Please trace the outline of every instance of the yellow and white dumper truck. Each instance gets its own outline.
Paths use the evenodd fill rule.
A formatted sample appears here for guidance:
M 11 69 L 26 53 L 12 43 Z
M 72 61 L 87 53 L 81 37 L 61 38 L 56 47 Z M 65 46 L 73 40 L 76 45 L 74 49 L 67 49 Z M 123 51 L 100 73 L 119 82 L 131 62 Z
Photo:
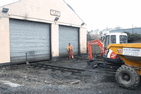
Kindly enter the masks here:
M 109 44 L 108 49 L 110 49 L 118 55 L 120 56 L 120 58 L 124 61 L 124 65 L 123 63 L 116 71 L 116 75 L 115 76 L 116 80 L 119 85 L 119 86 L 129 89 L 133 89 L 138 85 L 140 81 L 141 69 L 141 43 L 127 43 L 123 44 Z

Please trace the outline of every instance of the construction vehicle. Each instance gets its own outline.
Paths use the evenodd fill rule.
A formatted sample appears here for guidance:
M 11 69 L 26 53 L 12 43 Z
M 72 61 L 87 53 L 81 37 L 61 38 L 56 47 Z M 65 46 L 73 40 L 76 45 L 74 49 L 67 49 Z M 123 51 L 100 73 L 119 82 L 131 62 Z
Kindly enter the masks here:
M 124 62 L 124 64 L 120 67 L 117 69 L 115 77 L 116 77 L 116 80 L 119 85 L 119 86 L 130 89 L 134 89 L 139 83 L 140 82 L 141 68 L 141 43 L 134 43 L 132 44 L 110 44 L 108 47 L 108 49 L 112 50 L 115 53 L 121 57 L 121 58 Z
M 110 34 L 106 34 L 102 41 L 103 41 L 103 43 L 98 39 L 99 40 L 94 40 L 90 43 L 89 41 L 88 44 L 88 48 L 89 60 L 92 61 L 88 63 L 94 62 L 93 68 L 100 68 L 101 70 L 101 72 L 103 68 L 105 72 L 112 72 L 116 73 L 115 78 L 116 76 L 116 80 L 119 85 L 120 86 L 129 89 L 133 89 L 138 85 L 140 81 L 141 69 L 141 44 L 128 44 L 127 41 L 127 34 L 123 33 L 108 33 Z M 91 45 L 96 45 L 94 44 L 98 45 L 101 50 L 101 55 L 103 55 L 103 61 L 98 62 L 96 59 L 92 60 L 92 54 Z
M 101 43 L 100 39 L 96 39 L 98 40 L 92 40 L 92 42 L 89 42 L 89 40 L 87 46 L 89 57 L 88 56 L 89 60 L 92 60 L 92 56 L 93 58 L 92 54 L 93 52 L 92 53 L 93 48 L 92 50 L 92 45 L 98 45 L 98 46 L 101 51 L 101 56 L 103 56 L 104 50 L 104 48 L 102 42 Z
M 140 81 L 141 69 L 141 43 L 127 43 L 127 34 L 123 33 L 112 33 L 105 35 L 105 37 L 103 39 L 103 43 L 99 40 L 95 40 L 90 43 L 88 43 L 89 59 L 90 60 L 92 60 L 92 56 L 91 45 L 96 44 L 98 45 L 101 50 L 102 54 L 103 52 L 103 57 L 104 61 L 102 62 L 97 62 L 97 60 L 93 60 L 92 62 L 94 62 L 93 68 L 101 68 L 108 69 L 108 71 L 112 71 L 115 72 L 115 78 L 119 86 L 129 89 L 133 89 L 138 85 Z M 103 45 L 101 47 L 101 44 L 105 44 Z M 99 43 L 96 43 L 97 42 Z M 112 70 L 109 70 L 110 69 Z
M 101 41 L 100 39 L 94 40 L 93 39 L 90 43 L 88 40 L 87 48 L 88 50 L 89 60 L 92 60 L 93 58 L 92 52 L 93 54 L 92 49 L 93 51 L 92 46 L 93 45 L 98 45 L 99 49 L 100 47 L 101 52 L 101 56 L 103 56 L 104 60 L 108 61 L 109 62 L 116 63 L 120 61 L 122 62 L 118 55 L 117 55 L 111 50 L 107 50 L 108 45 L 110 44 L 114 44 L 127 43 L 127 34 L 125 33 L 109 33 L 105 35 L 101 38 Z

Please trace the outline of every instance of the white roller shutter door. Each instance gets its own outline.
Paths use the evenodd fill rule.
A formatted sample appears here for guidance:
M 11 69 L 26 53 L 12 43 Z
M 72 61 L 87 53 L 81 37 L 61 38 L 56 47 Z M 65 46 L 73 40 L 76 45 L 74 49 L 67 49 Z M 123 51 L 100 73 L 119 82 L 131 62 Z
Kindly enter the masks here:
M 73 53 L 74 55 L 78 55 L 79 49 L 79 29 L 77 28 L 71 27 L 59 26 L 59 55 L 60 57 L 67 56 L 68 56 L 67 47 L 70 42 L 73 48 Z
M 44 60 L 49 59 L 50 59 L 50 32 L 49 34 L 50 26 L 47 24 L 34 22 L 24 21 L 12 19 L 10 19 L 10 58 L 11 62 L 16 62 L 25 61 L 26 59 L 26 54 L 27 52 L 27 57 L 28 61 Z

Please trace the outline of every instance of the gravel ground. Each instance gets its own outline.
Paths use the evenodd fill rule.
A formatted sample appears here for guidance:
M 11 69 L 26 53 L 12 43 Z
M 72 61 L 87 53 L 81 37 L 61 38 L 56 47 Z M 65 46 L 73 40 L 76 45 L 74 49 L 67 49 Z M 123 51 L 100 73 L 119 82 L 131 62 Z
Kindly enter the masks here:
M 17 65 L 19 66 L 4 67 L 0 69 L 0 94 L 140 94 L 141 90 L 141 83 L 136 89 L 132 90 L 129 90 L 119 87 L 114 78 L 114 74 L 106 73 L 99 73 L 87 71 L 81 73 L 73 74 L 72 74 L 69 72 L 52 71 L 50 69 L 46 70 L 31 68 L 27 65 Z M 46 63 L 54 65 L 62 66 L 67 67 L 82 69 L 90 69 L 90 68 L 85 60 L 77 60 L 79 59 L 69 60 L 65 59 L 63 60 L 62 60 L 50 63 L 46 62 Z

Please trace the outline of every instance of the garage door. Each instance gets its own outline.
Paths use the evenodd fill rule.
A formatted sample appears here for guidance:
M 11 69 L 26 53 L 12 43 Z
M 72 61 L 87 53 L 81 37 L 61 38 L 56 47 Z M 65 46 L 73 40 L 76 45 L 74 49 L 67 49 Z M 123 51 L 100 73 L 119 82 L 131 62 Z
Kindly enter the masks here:
M 47 24 L 33 22 L 23 21 L 18 20 L 10 19 L 10 58 L 11 62 L 27 61 L 26 60 L 26 54 L 27 52 L 27 57 L 28 61 L 45 60 L 50 58 L 50 42 L 49 31 L 50 26 Z
M 70 42 L 73 48 L 73 53 L 74 55 L 78 55 L 78 51 L 79 49 L 78 45 L 79 41 L 78 43 L 79 39 L 78 41 L 79 37 L 79 35 L 78 37 L 79 33 L 78 28 L 68 27 L 63 26 L 59 26 L 59 55 L 60 57 L 64 56 L 68 56 L 67 47 Z

